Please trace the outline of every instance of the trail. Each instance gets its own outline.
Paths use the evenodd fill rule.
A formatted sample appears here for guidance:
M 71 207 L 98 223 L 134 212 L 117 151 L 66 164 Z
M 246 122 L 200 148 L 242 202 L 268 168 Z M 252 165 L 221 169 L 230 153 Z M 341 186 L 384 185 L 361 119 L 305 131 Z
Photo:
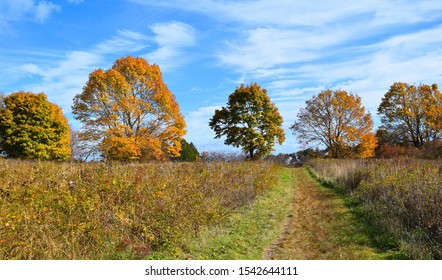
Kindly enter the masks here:
M 294 184 L 295 192 L 292 208 L 292 212 L 288 217 L 283 231 L 279 239 L 268 247 L 263 254 L 263 259 L 297 259 L 302 260 L 325 259 L 378 259 L 383 257 L 370 246 L 370 237 L 360 229 L 353 213 L 345 206 L 344 202 L 333 190 L 323 187 L 308 174 L 304 168 L 295 168 L 292 172 L 292 184 Z

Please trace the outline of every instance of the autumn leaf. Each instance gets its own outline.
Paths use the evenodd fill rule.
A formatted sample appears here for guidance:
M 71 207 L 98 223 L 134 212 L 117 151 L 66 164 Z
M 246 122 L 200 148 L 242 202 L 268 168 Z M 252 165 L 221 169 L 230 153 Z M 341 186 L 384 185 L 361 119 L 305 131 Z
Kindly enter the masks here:
M 442 96 L 435 83 L 431 86 L 422 84 L 417 87 L 406 83 L 398 82 L 392 85 L 389 90 L 384 96 L 381 103 L 378 108 L 378 113 L 381 117 L 382 125 L 379 134 L 383 134 L 383 140 L 387 140 L 386 142 L 402 144 L 411 144 L 418 148 L 422 148 L 427 143 L 442 139 Z
M 126 160 L 164 160 L 170 156 L 174 157 L 178 156 L 181 149 L 181 140 L 185 132 L 185 122 L 174 96 L 163 82 L 160 69 L 156 64 L 150 65 L 144 58 L 134 58 L 130 56 L 117 60 L 112 67 L 106 71 L 99 69 L 91 73 L 82 93 L 74 97 L 73 113 L 75 118 L 83 123 L 83 131 L 78 135 L 82 141 L 91 143 L 90 147 L 98 146 L 102 155 L 109 159 Z
M 333 91 L 329 90 L 325 90 L 306 101 L 306 107 L 301 109 L 297 115 L 298 120 L 290 127 L 293 132 L 298 135 L 301 144 L 308 145 L 311 143 L 322 144 L 326 147 L 330 157 L 337 158 L 350 157 L 365 158 L 374 156 L 374 150 L 377 144 L 376 137 L 372 131 L 373 127 L 372 119 L 370 114 L 365 112 L 365 108 L 362 105 L 360 97 L 354 94 L 339 90 Z
M 70 144 L 70 132 L 67 119 L 63 116 L 61 108 L 53 104 L 48 101 L 45 94 L 41 93 L 37 94 L 20 91 L 6 96 L 3 101 L 4 105 L 0 112 L 0 135 L 1 147 L 8 157 L 18 158 L 39 159 L 47 160 L 51 159 L 60 160 L 65 160 L 69 158 L 71 153 Z

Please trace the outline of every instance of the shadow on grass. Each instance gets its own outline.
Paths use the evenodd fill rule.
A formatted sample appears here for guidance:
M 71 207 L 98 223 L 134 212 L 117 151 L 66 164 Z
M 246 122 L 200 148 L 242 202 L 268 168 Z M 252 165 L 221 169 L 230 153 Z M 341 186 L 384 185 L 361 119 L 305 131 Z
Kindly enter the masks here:
M 402 251 L 399 241 L 385 228 L 375 223 L 374 214 L 365 209 L 363 205 L 355 198 L 351 197 L 344 189 L 331 182 L 320 180 L 314 172 L 309 167 L 307 169 L 308 174 L 321 185 L 320 186 L 331 191 L 335 196 L 343 200 L 344 206 L 348 209 L 349 213 L 352 217 L 353 224 L 351 228 L 344 230 L 348 234 L 355 236 L 356 242 L 370 247 L 379 255 L 381 259 L 390 260 L 406 260 L 410 259 L 409 255 Z

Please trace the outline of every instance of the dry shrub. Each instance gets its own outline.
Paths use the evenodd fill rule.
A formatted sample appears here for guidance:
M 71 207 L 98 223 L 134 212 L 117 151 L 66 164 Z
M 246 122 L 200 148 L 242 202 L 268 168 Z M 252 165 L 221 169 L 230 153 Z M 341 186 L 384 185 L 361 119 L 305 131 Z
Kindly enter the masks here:
M 221 222 L 235 209 L 249 203 L 261 192 L 275 184 L 277 179 L 272 165 L 265 163 L 175 163 L 147 164 L 61 163 L 0 160 L 0 259 L 119 259 L 124 258 L 139 259 L 162 250 L 173 250 L 205 226 Z
M 414 259 L 442 259 L 442 161 L 437 161 L 410 159 L 397 159 L 395 160 L 343 160 L 315 161 L 311 162 L 311 166 L 319 175 L 323 179 L 336 184 L 347 191 L 350 191 L 351 195 L 359 200 L 375 223 L 389 229 L 394 236 L 402 241 L 404 246 Z
M 417 148 L 413 146 L 410 146 L 395 144 L 386 143 L 377 148 L 376 156 L 379 158 L 391 159 L 392 158 L 417 157 L 421 157 L 422 151 Z

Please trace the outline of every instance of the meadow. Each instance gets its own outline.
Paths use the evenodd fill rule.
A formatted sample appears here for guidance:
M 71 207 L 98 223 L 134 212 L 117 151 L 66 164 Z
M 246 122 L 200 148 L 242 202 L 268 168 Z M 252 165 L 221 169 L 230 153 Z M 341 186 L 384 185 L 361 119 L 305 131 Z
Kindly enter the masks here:
M 365 218 L 375 226 L 384 229 L 398 241 L 398 246 L 413 259 L 442 259 L 442 160 L 421 160 L 413 158 L 405 159 L 374 160 L 314 160 L 309 162 L 309 166 L 316 177 L 327 184 L 338 187 L 342 192 L 351 197 L 353 203 L 357 203 Z
M 263 162 L 209 163 L 148 163 L 144 164 L 98 163 L 65 163 L 10 160 L 0 159 L 0 259 L 142 259 L 165 254 L 170 258 L 179 258 L 180 249 L 199 234 L 202 229 L 224 223 L 239 209 L 250 206 L 256 197 L 278 184 L 278 169 L 275 165 Z

